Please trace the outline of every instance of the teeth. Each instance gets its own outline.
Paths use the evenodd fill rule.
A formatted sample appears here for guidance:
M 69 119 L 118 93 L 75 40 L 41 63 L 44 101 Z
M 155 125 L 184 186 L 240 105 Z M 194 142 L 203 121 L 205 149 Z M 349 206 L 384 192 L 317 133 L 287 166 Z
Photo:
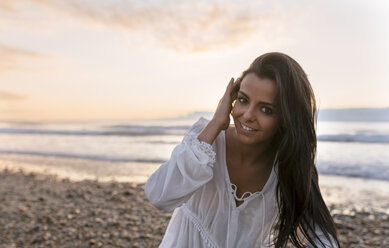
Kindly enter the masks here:
M 241 123 L 242 128 L 248 131 L 253 131 L 255 130 L 246 126 Z

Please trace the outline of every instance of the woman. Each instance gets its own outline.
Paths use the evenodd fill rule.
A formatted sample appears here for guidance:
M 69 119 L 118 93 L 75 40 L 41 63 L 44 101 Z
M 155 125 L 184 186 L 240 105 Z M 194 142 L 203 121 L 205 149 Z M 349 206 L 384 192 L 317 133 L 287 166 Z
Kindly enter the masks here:
M 171 159 L 162 165 L 147 181 L 145 191 L 150 202 L 158 208 L 167 211 L 174 211 L 160 247 L 271 247 L 282 248 L 289 242 L 296 247 L 339 247 L 334 223 L 320 193 L 317 172 L 315 165 L 316 147 L 316 108 L 314 95 L 306 74 L 296 61 L 283 53 L 268 53 L 257 58 L 237 81 L 231 80 L 210 122 L 202 118 L 194 124 L 181 143 L 172 152 Z M 229 126 L 231 113 L 235 126 Z

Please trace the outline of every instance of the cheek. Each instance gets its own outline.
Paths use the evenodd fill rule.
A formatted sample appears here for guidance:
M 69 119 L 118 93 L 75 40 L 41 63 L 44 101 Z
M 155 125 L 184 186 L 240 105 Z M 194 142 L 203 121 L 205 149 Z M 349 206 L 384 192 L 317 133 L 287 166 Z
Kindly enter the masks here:
M 278 126 L 278 122 L 277 122 L 276 118 L 265 118 L 267 119 L 263 119 L 261 124 L 263 125 L 261 126 L 269 132 L 272 133 L 276 131 Z
M 231 112 L 232 117 L 235 117 L 241 114 L 242 110 L 241 106 L 240 108 L 239 105 L 240 104 L 235 104 L 232 109 L 232 114 Z

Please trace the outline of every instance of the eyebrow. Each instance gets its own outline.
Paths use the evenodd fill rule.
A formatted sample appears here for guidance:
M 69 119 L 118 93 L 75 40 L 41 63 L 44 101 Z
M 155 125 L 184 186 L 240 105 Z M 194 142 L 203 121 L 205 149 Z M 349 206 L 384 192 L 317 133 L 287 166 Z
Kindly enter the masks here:
M 273 107 L 275 108 L 277 106 L 271 103 L 260 101 L 259 104 L 272 106 Z M 240 93 L 245 96 L 245 97 L 249 99 L 249 96 L 241 90 L 237 93 Z

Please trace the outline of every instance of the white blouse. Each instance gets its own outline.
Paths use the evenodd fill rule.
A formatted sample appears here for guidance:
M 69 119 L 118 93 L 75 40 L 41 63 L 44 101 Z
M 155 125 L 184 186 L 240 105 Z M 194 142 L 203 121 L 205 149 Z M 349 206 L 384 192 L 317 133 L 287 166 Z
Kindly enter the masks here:
M 165 211 L 174 211 L 159 248 L 184 247 L 190 248 L 209 247 L 230 248 L 235 247 L 266 247 L 270 242 L 270 230 L 277 216 L 276 193 L 277 176 L 276 171 L 277 165 L 273 165 L 272 171 L 262 191 L 253 193 L 246 192 L 239 199 L 236 194 L 237 187 L 230 182 L 226 162 L 226 150 L 225 131 L 221 132 L 212 145 L 198 141 L 197 136 L 209 121 L 201 117 L 185 136 L 181 144 L 177 145 L 173 151 L 170 160 L 160 166 L 158 170 L 153 173 L 148 180 L 145 187 L 145 193 L 151 203 L 158 208 Z M 244 201 L 238 207 L 236 201 Z

